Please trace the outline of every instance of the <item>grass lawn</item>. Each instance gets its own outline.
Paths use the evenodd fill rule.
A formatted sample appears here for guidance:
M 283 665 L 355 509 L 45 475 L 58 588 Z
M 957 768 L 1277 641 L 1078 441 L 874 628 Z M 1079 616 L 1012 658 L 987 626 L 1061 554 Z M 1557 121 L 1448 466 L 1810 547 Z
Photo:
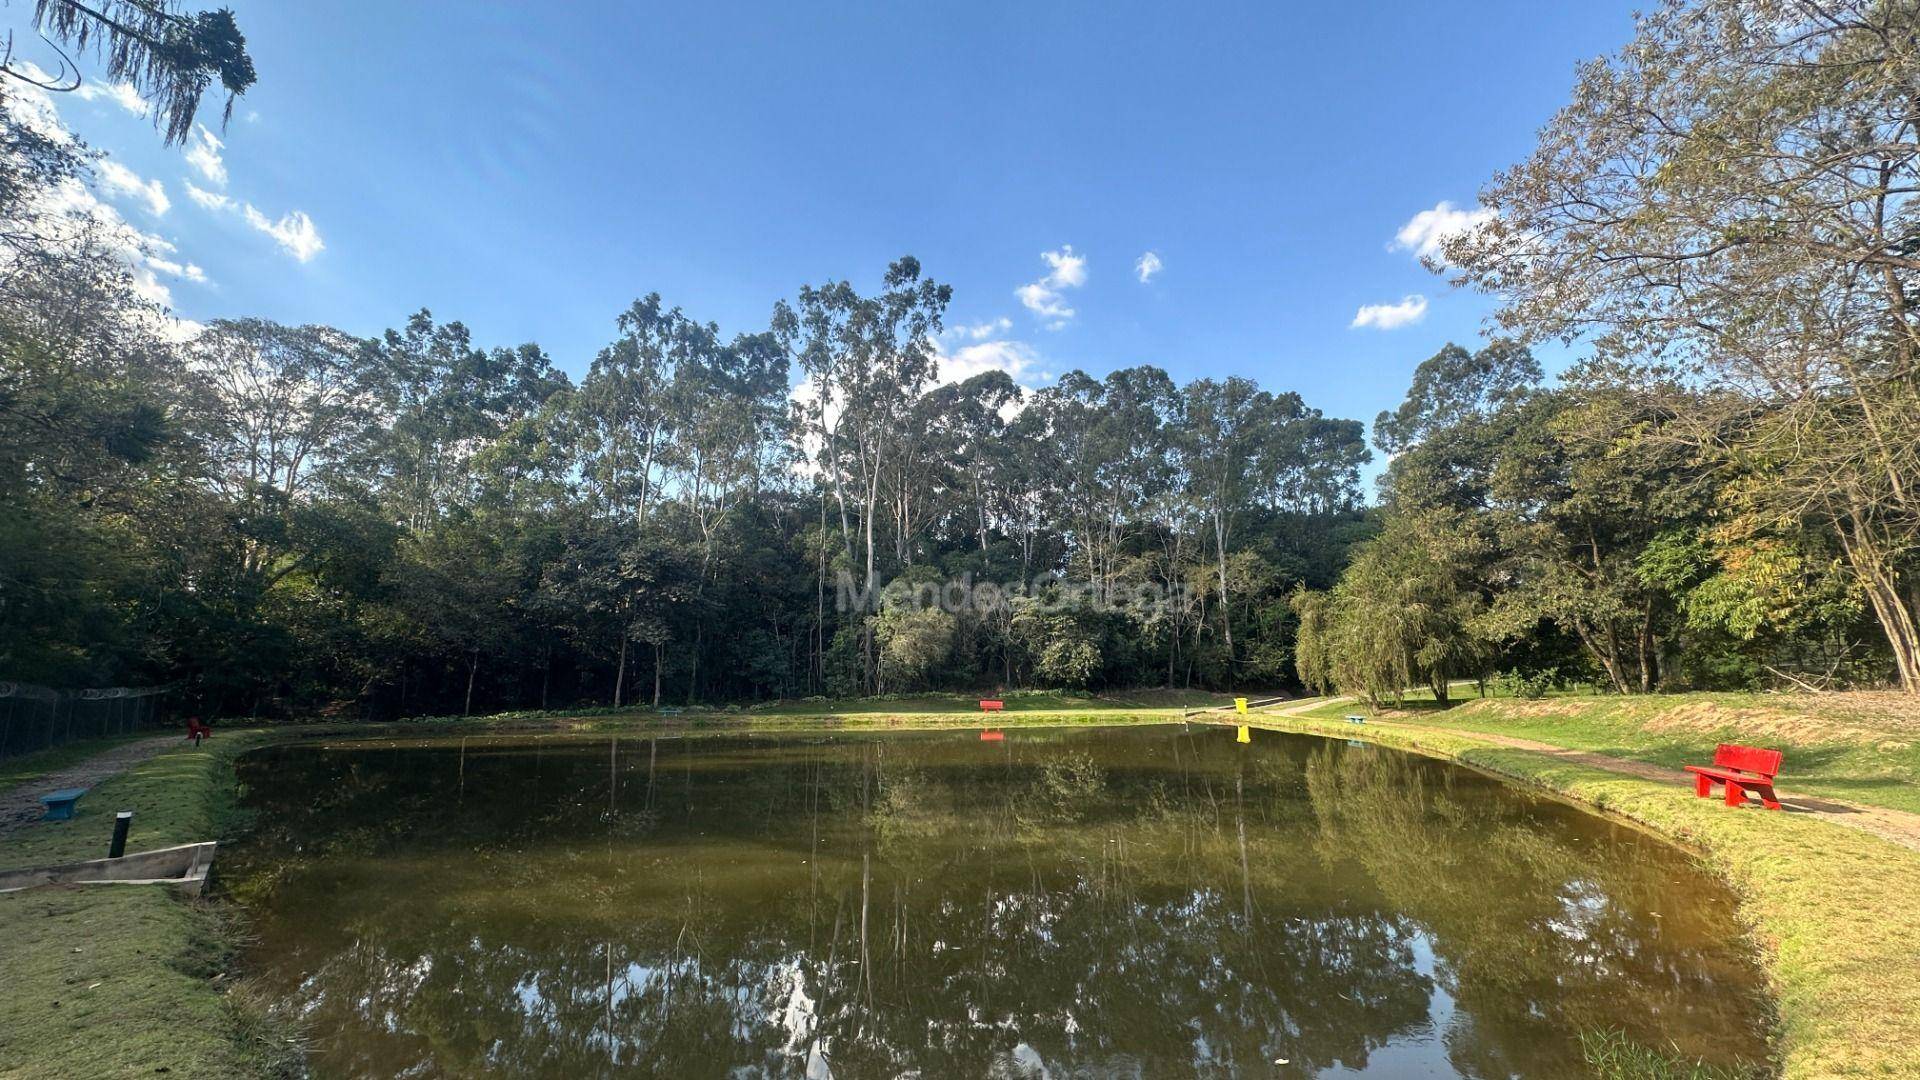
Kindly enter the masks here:
M 218 823 L 231 807 L 231 759 L 258 740 L 239 733 L 223 733 L 197 749 L 185 742 L 96 785 L 78 802 L 73 820 L 37 823 L 0 840 L 0 869 L 105 857 L 117 810 L 135 811 L 128 848 L 142 850 L 218 838 Z M 77 746 L 92 746 L 97 753 L 113 744 L 94 742 Z
M 289 1075 L 298 1058 L 281 1029 L 264 1019 L 264 1011 L 243 995 L 226 992 L 225 972 L 236 936 L 231 913 L 203 901 L 184 899 L 165 886 L 71 886 L 34 889 L 0 896 L 0 972 L 0 1077 L 151 1075 L 222 1078 Z M 75 820 L 36 824 L 0 841 L 0 866 L 36 865 L 104 856 L 115 810 L 135 810 L 132 847 L 143 849 L 214 838 L 232 818 L 232 758 L 258 739 L 226 732 L 201 750 L 182 745 L 101 783 L 82 800 Z M 100 741 L 72 746 L 75 761 L 84 745 L 98 752 L 114 744 Z
M 1054 691 L 1015 691 L 1000 695 L 1007 713 L 1072 713 L 1144 710 L 1170 711 L 1230 704 L 1231 699 L 1224 695 L 1192 690 L 1145 690 L 1097 695 Z M 802 699 L 749 707 L 743 711 L 749 716 L 820 716 L 890 714 L 980 714 L 979 700 L 992 695 L 929 694 L 889 696 L 859 699 Z
M 1702 693 L 1636 696 L 1565 694 L 1535 700 L 1473 697 L 1470 689 L 1443 709 L 1424 691 L 1409 695 L 1404 708 L 1381 710 L 1380 719 L 1452 730 L 1501 734 L 1675 768 L 1709 762 L 1718 742 L 1737 742 L 1783 749 L 1781 789 L 1920 814 L 1920 704 L 1892 693 L 1776 694 Z M 1373 715 L 1362 703 L 1344 702 L 1326 705 L 1305 715 L 1336 720 L 1348 714 Z

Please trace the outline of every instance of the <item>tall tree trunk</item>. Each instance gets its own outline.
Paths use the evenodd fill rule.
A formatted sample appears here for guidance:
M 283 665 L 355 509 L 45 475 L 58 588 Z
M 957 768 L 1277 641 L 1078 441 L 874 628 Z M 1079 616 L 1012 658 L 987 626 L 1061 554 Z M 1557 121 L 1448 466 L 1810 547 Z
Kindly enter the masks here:
M 470 715 L 474 686 L 477 673 L 479 654 L 477 650 L 470 652 L 469 663 L 469 676 L 466 682 L 465 697 L 463 708 L 463 715 Z
M 1897 575 L 1857 518 L 1840 530 L 1844 552 L 1862 589 L 1866 593 L 1893 654 L 1901 688 L 1910 693 L 1920 693 L 1920 630 L 1909 600 L 1900 590 Z
M 617 709 L 623 705 L 624 684 L 627 667 L 629 640 L 624 630 L 622 634 L 613 706 Z
M 654 646 L 654 680 L 652 700 L 652 705 L 656 710 L 660 707 L 662 699 L 663 651 L 663 643 L 655 641 Z
M 1644 609 L 1638 634 L 1639 683 L 1641 694 L 1651 694 L 1658 679 L 1656 652 L 1653 631 L 1655 599 L 1650 594 Z
M 1631 691 L 1622 669 L 1616 652 L 1602 646 L 1584 623 L 1576 622 L 1574 626 L 1575 631 L 1585 649 L 1602 667 L 1616 692 L 1625 695 Z
M 1219 513 L 1214 515 L 1219 583 L 1222 593 L 1221 613 L 1224 641 L 1226 646 L 1230 675 L 1234 658 L 1234 649 L 1230 619 L 1230 604 L 1227 568 L 1225 556 L 1226 531 L 1224 521 Z
M 542 686 L 541 693 L 541 710 L 546 711 L 549 707 L 549 698 L 551 670 L 551 648 L 550 643 L 543 652 Z
M 696 624 L 696 631 L 690 654 L 690 668 L 688 684 L 687 703 L 690 705 L 698 699 L 698 681 L 699 663 L 703 626 Z

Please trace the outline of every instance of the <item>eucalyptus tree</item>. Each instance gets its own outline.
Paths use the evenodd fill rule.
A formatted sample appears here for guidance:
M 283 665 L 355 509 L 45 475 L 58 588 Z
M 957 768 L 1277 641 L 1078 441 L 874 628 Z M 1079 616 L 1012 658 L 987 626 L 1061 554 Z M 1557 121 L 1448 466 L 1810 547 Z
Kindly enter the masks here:
M 1920 319 L 1913 300 L 1920 260 L 1913 239 L 1920 226 L 1920 134 L 1913 103 L 1920 67 L 1913 0 L 1668 0 L 1640 21 L 1634 40 L 1617 55 L 1583 65 L 1571 102 L 1544 127 L 1532 155 L 1494 178 L 1479 196 L 1491 215 L 1484 225 L 1451 238 L 1435 261 L 1459 267 L 1461 280 L 1501 297 L 1500 325 L 1527 340 L 1584 336 L 1603 360 L 1668 369 L 1707 392 L 1689 396 L 1674 430 L 1753 482 L 1753 512 L 1790 533 L 1809 520 L 1833 536 L 1888 641 L 1901 686 L 1920 693 L 1920 619 L 1914 582 L 1920 556 Z
M 1150 365 L 1116 370 L 1101 380 L 1075 370 L 1035 394 L 1026 411 L 1034 416 L 1040 442 L 1030 450 L 1038 458 L 1047 498 L 1060 507 L 1058 524 L 1082 578 L 1096 590 L 1110 589 L 1118 577 L 1126 543 L 1137 534 L 1142 507 L 1167 492 L 1173 475 L 1171 424 L 1180 405 L 1177 389 L 1165 372 Z
M 932 457 L 946 468 L 939 482 L 946 490 L 950 504 L 947 509 L 957 523 L 956 531 L 972 536 L 982 554 L 989 552 L 991 535 L 997 525 L 1004 536 L 1011 534 L 1013 484 L 1009 466 L 1015 450 L 1009 439 L 1008 411 L 1022 402 L 1022 390 L 1005 371 L 992 370 L 960 382 L 940 385 L 922 396 L 917 426 L 924 426 L 932 444 Z
M 370 386 L 374 418 L 360 463 L 399 521 L 413 531 L 425 531 L 452 507 L 469 505 L 475 493 L 474 457 L 513 422 L 533 413 L 568 381 L 534 344 L 488 350 L 473 346 L 469 330 L 459 322 L 439 323 L 424 309 L 412 316 L 403 329 L 391 329 L 365 345 L 360 361 Z
M 717 325 L 695 321 L 679 308 L 666 308 L 657 292 L 636 301 L 616 319 L 620 335 L 597 355 L 574 400 L 582 445 L 582 472 L 588 490 L 607 514 L 644 526 L 663 479 L 664 458 L 677 437 L 676 422 L 684 422 L 688 412 L 687 391 L 675 391 L 682 367 L 691 368 L 688 379 L 698 379 L 700 372 L 715 365 L 720 348 Z
M 1232 377 L 1222 380 L 1201 379 L 1185 386 L 1184 430 L 1180 446 L 1188 461 L 1184 470 L 1196 504 L 1204 515 L 1213 544 L 1220 596 L 1221 628 L 1229 666 L 1234 653 L 1227 557 L 1236 524 L 1261 481 L 1256 474 L 1264 450 L 1263 441 L 1271 435 L 1273 397 L 1245 378 Z
M 692 586 L 694 603 L 702 603 L 724 529 L 741 505 L 760 494 L 762 483 L 778 477 L 785 465 L 788 357 L 772 333 L 742 334 L 730 344 L 689 352 L 677 363 L 666 396 L 672 442 L 662 456 L 668 493 L 693 528 L 700 559 Z M 699 663 L 708 620 L 695 619 L 689 655 L 689 697 L 699 685 Z
M 772 328 L 807 377 L 803 438 L 813 447 L 814 463 L 832 492 L 847 560 L 864 566 L 863 588 L 870 593 L 877 583 L 875 531 L 882 512 L 882 484 L 898 462 L 915 401 L 937 372 L 934 344 L 952 289 L 921 276 L 920 262 L 908 255 L 889 265 L 880 295 L 864 298 L 846 280 L 819 287 L 801 286 L 796 307 L 777 304 Z M 856 556 L 855 533 L 861 540 Z

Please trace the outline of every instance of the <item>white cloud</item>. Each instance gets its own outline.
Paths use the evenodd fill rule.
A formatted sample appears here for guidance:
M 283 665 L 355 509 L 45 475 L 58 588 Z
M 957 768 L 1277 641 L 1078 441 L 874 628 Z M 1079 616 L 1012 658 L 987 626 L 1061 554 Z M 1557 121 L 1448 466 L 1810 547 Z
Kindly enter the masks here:
M 130 286 L 140 296 L 162 307 L 171 306 L 172 296 L 166 278 L 205 282 L 206 274 L 196 265 L 177 260 L 177 247 L 165 238 L 142 230 L 129 223 L 114 206 L 77 178 L 69 177 L 36 193 L 28 213 L 50 242 L 86 236 L 106 247 L 128 267 Z M 74 141 L 49 93 L 28 81 L 17 82 L 7 102 L 9 117 L 45 136 L 67 144 Z M 103 158 L 96 171 L 96 180 L 104 190 L 140 197 L 155 214 L 164 213 L 169 204 L 159 183 L 146 181 L 119 163 Z M 178 320 L 159 314 L 157 328 L 161 333 L 174 334 Z M 29 76 L 41 74 L 28 64 Z
M 1071 245 L 1065 245 L 1057 251 L 1043 252 L 1041 256 L 1050 266 L 1051 271 L 1045 280 L 1047 284 L 1057 288 L 1077 287 L 1084 284 L 1086 277 L 1086 258 L 1073 253 Z
M 98 162 L 97 169 L 101 181 L 109 191 L 135 196 L 144 202 L 149 213 L 155 216 L 166 215 L 172 204 L 159 180 L 144 180 L 133 171 L 120 163 L 107 158 Z
M 17 92 L 7 98 L 8 116 L 36 134 L 69 145 L 74 139 L 61 120 L 51 95 L 36 84 L 51 84 L 56 81 L 54 77 L 30 61 L 21 61 L 18 66 L 22 77 L 14 88 Z
M 1066 303 L 1063 290 L 1083 285 L 1087 276 L 1085 256 L 1075 255 L 1070 244 L 1059 249 L 1041 253 L 1041 258 L 1049 265 L 1049 272 L 1038 281 L 1021 286 L 1014 292 L 1025 307 L 1037 315 L 1050 320 L 1049 329 L 1060 329 L 1075 315 L 1075 310 Z
M 1009 331 L 1012 327 L 1011 319 L 1000 317 L 975 324 L 966 324 L 950 327 L 946 330 L 946 336 L 978 341 Z
M 206 209 L 225 209 L 233 205 L 233 200 L 226 195 L 201 188 L 187 180 L 184 184 L 188 195 L 194 202 Z
M 156 271 L 197 283 L 204 283 L 207 278 L 202 268 L 190 262 L 184 264 L 158 256 L 148 256 L 146 263 Z
M 230 211 L 237 214 L 251 227 L 269 236 L 285 251 L 301 262 L 306 262 L 325 249 L 325 244 L 310 216 L 302 211 L 294 210 L 274 220 L 248 202 L 237 200 L 225 194 L 204 189 L 188 181 L 185 186 L 188 197 L 203 208 L 212 211 Z
M 1359 308 L 1350 326 L 1351 328 L 1372 327 L 1383 330 L 1389 330 L 1421 321 L 1427 311 L 1428 301 L 1422 294 L 1407 295 L 1399 303 L 1366 305 Z
M 77 237 L 89 233 L 128 266 L 131 287 L 139 296 L 163 307 L 171 305 L 172 297 L 166 278 L 205 282 L 206 276 L 197 265 L 176 261 L 177 246 L 161 237 L 141 230 L 128 223 L 111 204 L 104 201 L 77 180 L 68 178 L 40 195 L 36 209 L 61 225 L 62 234 Z
M 942 384 L 956 384 L 988 371 L 1004 371 L 1018 383 L 1025 385 L 1047 379 L 1046 374 L 1039 369 L 1041 361 L 1038 353 L 1028 344 L 1015 340 L 994 340 L 965 346 L 951 353 L 938 353 L 938 382 Z
M 324 249 L 325 245 L 311 219 L 304 211 L 293 210 L 276 220 L 270 219 L 249 203 L 241 204 L 241 213 L 250 226 L 273 238 L 279 246 L 303 264 Z
M 1447 201 L 1441 201 L 1434 207 L 1415 214 L 1397 233 L 1391 248 L 1412 251 L 1421 259 L 1443 259 L 1442 246 L 1450 237 L 1472 230 L 1495 217 L 1494 211 L 1479 206 L 1471 210 L 1457 208 Z
M 1163 269 L 1163 261 L 1154 251 L 1147 251 L 1136 260 L 1135 269 L 1138 279 L 1142 284 L 1146 284 L 1158 273 Z
M 227 186 L 228 174 L 221 152 L 225 144 L 203 125 L 195 125 L 195 131 L 190 135 L 185 155 L 186 161 L 208 181 L 219 187 Z
M 84 100 L 91 101 L 104 98 L 118 105 L 131 114 L 144 117 L 148 114 L 148 104 L 131 84 L 125 82 L 107 83 L 83 81 L 74 92 Z

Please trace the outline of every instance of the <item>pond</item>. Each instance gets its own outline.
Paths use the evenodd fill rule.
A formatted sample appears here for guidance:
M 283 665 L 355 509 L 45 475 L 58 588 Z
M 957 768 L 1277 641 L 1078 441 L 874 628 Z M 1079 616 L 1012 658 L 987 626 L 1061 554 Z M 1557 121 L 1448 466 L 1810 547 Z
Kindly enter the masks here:
M 1580 1033 L 1607 1030 L 1728 1065 L 1727 1048 L 1763 1046 L 1770 1014 L 1727 889 L 1680 851 L 1643 833 L 1448 764 L 1373 747 L 1262 732 L 1241 746 L 1230 728 L 1173 726 L 1012 731 L 991 742 L 972 732 L 503 738 L 281 745 L 249 754 L 240 764 L 255 835 L 222 857 L 223 886 L 254 912 L 249 974 L 307 1025 L 318 1076 L 964 1076 L 1555 1077 L 1582 1075 Z

